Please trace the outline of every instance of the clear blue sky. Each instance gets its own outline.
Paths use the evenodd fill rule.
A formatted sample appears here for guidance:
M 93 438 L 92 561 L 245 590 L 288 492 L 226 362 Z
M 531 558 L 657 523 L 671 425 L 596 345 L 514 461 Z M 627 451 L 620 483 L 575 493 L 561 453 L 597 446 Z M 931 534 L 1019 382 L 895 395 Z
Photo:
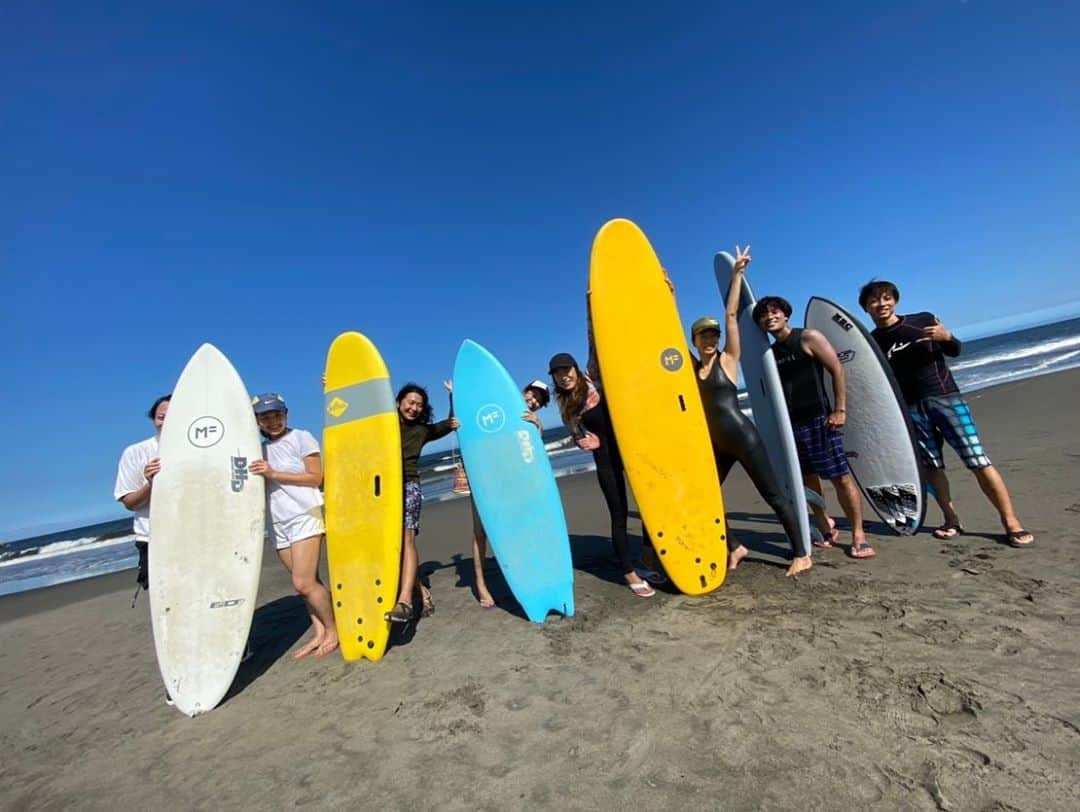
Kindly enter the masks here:
M 721 308 L 710 265 L 714 251 L 750 241 L 756 292 L 784 294 L 797 306 L 816 293 L 855 307 L 856 287 L 874 274 L 901 284 L 904 309 L 932 309 L 955 328 L 1079 300 L 1080 12 L 1075 4 L 928 0 L 859 3 L 528 3 L 156 4 L 13 3 L 0 18 L 0 311 L 10 340 L 1 400 L 10 448 L 0 521 L 0 540 L 39 527 L 122 515 L 110 495 L 121 448 L 152 433 L 144 412 L 202 341 L 212 341 L 232 359 L 252 392 L 271 389 L 287 395 L 293 425 L 321 429 L 320 375 L 329 343 L 341 330 L 361 329 L 381 347 L 397 385 L 413 378 L 437 390 L 465 336 L 489 346 L 521 382 L 543 373 L 553 351 L 584 353 L 584 294 L 592 236 L 612 216 L 631 217 L 646 230 L 676 285 L 684 320 Z

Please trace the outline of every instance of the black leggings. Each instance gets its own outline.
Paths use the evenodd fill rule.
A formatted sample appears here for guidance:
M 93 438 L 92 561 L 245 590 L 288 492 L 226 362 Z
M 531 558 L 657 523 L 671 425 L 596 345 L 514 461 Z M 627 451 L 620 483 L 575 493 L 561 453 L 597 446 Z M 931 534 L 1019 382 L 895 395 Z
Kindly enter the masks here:
M 612 543 L 617 560 L 623 574 L 629 574 L 635 569 L 630 558 L 627 532 L 628 512 L 629 508 L 624 467 L 620 456 L 611 454 L 603 445 L 593 452 L 597 477 L 610 514 Z M 651 546 L 651 542 L 643 524 L 644 546 Z
M 724 482 L 733 464 L 738 461 L 750 477 L 758 492 L 780 519 L 796 557 L 810 555 L 810 550 L 801 550 L 803 543 L 797 515 L 792 501 L 782 494 L 777 486 L 773 470 L 760 436 L 755 430 L 752 436 L 743 436 L 744 442 L 735 449 L 714 450 L 720 483 Z M 727 547 L 730 552 L 740 545 L 729 531 L 727 535 Z

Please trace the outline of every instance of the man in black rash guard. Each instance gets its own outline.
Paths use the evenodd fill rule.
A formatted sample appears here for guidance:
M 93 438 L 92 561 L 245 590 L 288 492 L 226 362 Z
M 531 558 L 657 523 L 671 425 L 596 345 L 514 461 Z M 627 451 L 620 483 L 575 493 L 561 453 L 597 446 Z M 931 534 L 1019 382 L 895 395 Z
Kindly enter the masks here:
M 1015 547 L 1026 547 L 1034 543 L 1034 536 L 1023 528 L 1013 509 L 1011 499 L 1002 477 L 985 453 L 967 402 L 961 395 L 944 358 L 959 356 L 961 344 L 933 313 L 924 312 L 902 316 L 894 312 L 900 296 L 897 287 L 889 281 L 872 281 L 861 287 L 859 304 L 872 318 L 876 327 L 872 335 L 893 369 L 915 427 L 922 463 L 944 517 L 944 523 L 933 531 L 934 537 L 945 540 L 956 538 L 964 532 L 952 501 L 949 483 L 944 470 L 943 445 L 947 441 L 975 476 L 982 490 L 998 513 L 1008 542 Z
M 832 482 L 843 510 L 852 528 L 852 544 L 848 553 L 855 558 L 871 558 L 877 554 L 866 541 L 863 525 L 861 497 L 850 473 L 840 430 L 846 421 L 845 373 L 835 350 L 822 333 L 811 329 L 794 329 L 790 326 L 791 304 L 781 297 L 767 296 L 758 301 L 752 313 L 755 323 L 772 335 L 775 342 L 771 348 L 776 359 L 792 425 L 805 486 L 823 496 L 820 479 L 824 477 Z M 822 546 L 831 546 L 838 535 L 823 508 L 814 505 L 814 514 L 825 539 Z M 824 389 L 823 370 L 830 372 L 833 383 L 835 406 L 830 405 Z

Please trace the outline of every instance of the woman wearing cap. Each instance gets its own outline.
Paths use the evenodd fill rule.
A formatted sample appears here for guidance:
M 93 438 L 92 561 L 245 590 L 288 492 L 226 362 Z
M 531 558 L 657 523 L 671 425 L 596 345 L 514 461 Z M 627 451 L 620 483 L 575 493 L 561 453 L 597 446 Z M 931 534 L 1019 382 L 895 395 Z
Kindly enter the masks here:
M 719 351 L 720 321 L 708 316 L 697 319 L 692 326 L 692 340 L 699 356 L 693 360 L 700 392 L 705 411 L 720 481 L 723 483 L 733 464 L 738 461 L 750 477 L 759 493 L 781 520 L 795 555 L 786 573 L 789 577 L 812 567 L 811 558 L 796 545 L 801 534 L 794 504 L 780 493 L 762 438 L 753 423 L 743 414 L 738 405 L 736 384 L 740 354 L 740 342 L 737 315 L 743 277 L 750 260 L 749 245 L 745 251 L 736 246 L 736 258 L 726 304 L 725 320 L 727 337 L 723 350 Z M 729 570 L 734 570 L 749 551 L 728 532 Z
M 398 599 L 393 609 L 385 617 L 394 623 L 408 623 L 413 617 L 413 593 L 419 588 L 422 605 L 421 616 L 426 617 L 434 613 L 435 608 L 429 592 L 418 580 L 419 559 L 416 544 L 416 537 L 419 532 L 422 497 L 419 469 L 419 458 L 424 445 L 445 436 L 460 427 L 460 423 L 452 414 L 445 420 L 433 423 L 432 410 L 426 388 L 410 382 L 399 390 L 396 397 L 400 424 L 403 459 L 404 501 L 405 509 L 400 587 Z
M 628 503 L 624 469 L 607 406 L 597 381 L 582 372 L 575 359 L 569 353 L 558 353 L 549 361 L 549 371 L 555 384 L 556 397 L 563 421 L 580 448 L 591 451 L 596 465 L 596 474 L 610 514 L 612 543 L 624 579 L 635 595 L 645 598 L 655 595 L 652 586 L 636 572 L 630 557 L 627 536 Z
M 483 571 L 483 566 L 486 556 L 487 535 L 475 506 L 472 501 L 474 578 L 478 602 L 482 608 L 491 608 L 495 606 L 495 601 L 487 587 Z M 544 426 L 536 412 L 550 403 L 550 390 L 547 384 L 540 380 L 535 380 L 524 386 L 523 395 L 527 409 L 522 415 L 522 419 L 535 425 L 542 436 Z M 449 392 L 453 392 L 452 381 L 447 381 L 446 385 Z
M 336 649 L 339 644 L 329 592 L 319 579 L 318 570 L 322 540 L 325 532 L 322 494 L 319 488 L 323 475 L 319 445 L 309 431 L 287 427 L 287 404 L 279 393 L 266 393 L 256 397 L 252 403 L 263 439 L 264 459 L 253 461 L 248 468 L 253 473 L 263 476 L 266 481 L 270 520 L 267 535 L 273 539 L 278 556 L 291 576 L 293 586 L 307 605 L 314 632 L 311 639 L 292 656 L 295 661 L 312 654 L 322 657 Z

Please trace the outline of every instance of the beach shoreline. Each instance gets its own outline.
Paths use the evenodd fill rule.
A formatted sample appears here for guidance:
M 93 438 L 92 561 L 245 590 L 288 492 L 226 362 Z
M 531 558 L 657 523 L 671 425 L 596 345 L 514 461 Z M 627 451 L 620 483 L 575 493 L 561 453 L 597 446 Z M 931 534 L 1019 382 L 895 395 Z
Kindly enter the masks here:
M 482 611 L 471 594 L 469 499 L 426 505 L 418 544 L 438 610 L 376 663 L 288 659 L 288 652 L 305 633 L 306 617 L 273 553 L 267 549 L 253 635 L 257 656 L 242 668 L 230 697 L 216 711 L 191 721 L 166 706 L 153 652 L 146 596 L 129 609 L 135 579 L 129 570 L 0 598 L 0 761 L 5 767 L 5 808 L 103 808 L 126 804 L 224 808 L 367 805 L 397 808 L 425 803 L 447 808 L 607 808 L 611 806 L 761 808 L 1068 809 L 1080 805 L 1075 776 L 1080 770 L 1080 475 L 1080 445 L 1072 415 L 1080 386 L 1080 369 L 979 390 L 968 396 L 985 444 L 1011 490 L 1020 517 L 1039 540 L 1033 550 L 1010 549 L 973 477 L 947 452 L 950 481 L 967 534 L 949 543 L 930 537 L 941 513 L 931 501 L 924 531 L 911 539 L 887 535 L 876 519 L 867 526 L 879 557 L 855 562 L 838 549 L 815 555 L 813 570 L 794 580 L 782 575 L 787 549 L 780 528 L 738 468 L 723 489 L 732 528 L 752 554 L 717 593 L 694 599 L 667 591 L 645 601 L 626 590 L 611 561 L 607 516 L 592 472 L 559 479 L 575 554 L 577 615 L 534 626 L 520 617 L 493 560 L 486 567 L 500 607 Z

